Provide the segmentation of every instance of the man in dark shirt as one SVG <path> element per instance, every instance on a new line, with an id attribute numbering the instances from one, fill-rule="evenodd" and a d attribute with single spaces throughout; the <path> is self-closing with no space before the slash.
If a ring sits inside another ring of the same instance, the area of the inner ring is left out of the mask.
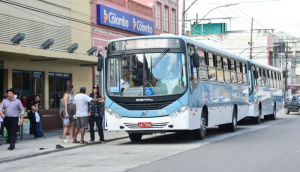
<path id="1" fill-rule="evenodd" d="M 94 129 L 94 125 L 95 121 L 98 128 L 98 132 L 100 139 L 99 141 L 105 143 L 103 131 L 102 124 L 103 118 L 103 114 L 101 110 L 101 106 L 103 106 L 103 101 L 99 102 L 89 102 L 88 110 L 89 118 L 90 133 L 91 139 L 90 141 L 93 142 L 95 138 Z M 89 96 L 94 99 L 101 98 L 102 98 L 100 94 L 99 93 L 99 87 L 98 85 L 94 85 L 93 87 L 93 91 Z"/>

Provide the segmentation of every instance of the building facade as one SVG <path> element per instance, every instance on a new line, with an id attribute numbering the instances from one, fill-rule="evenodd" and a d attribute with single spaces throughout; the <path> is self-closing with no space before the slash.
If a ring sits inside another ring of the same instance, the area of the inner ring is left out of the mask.
<path id="1" fill-rule="evenodd" d="M 61 120 L 58 114 L 59 102 L 68 85 L 73 84 L 76 94 L 79 90 L 79 86 L 86 86 L 89 93 L 92 89 L 92 67 L 89 65 L 98 63 L 95 57 L 86 55 L 87 50 L 91 48 L 91 31 L 90 26 L 79 21 L 90 22 L 90 2 L 79 0 L 68 0 L 64 1 L 56 0 L 28 0 L 25 2 L 21 0 L 13 0 L 15 1 L 0 2 L 0 65 L 0 92 L 1 98 L 7 89 L 12 88 L 16 90 L 19 99 L 23 96 L 36 95 L 40 95 L 42 99 L 42 110 L 39 112 L 44 116 L 43 129 L 52 129 L 61 127 Z M 12 45 L 10 40 L 19 33 L 25 33 L 25 39 L 20 42 L 20 45 Z M 49 39 L 54 39 L 54 44 L 48 49 L 42 49 L 41 45 Z M 66 49 L 76 42 L 79 46 L 75 53 L 68 53 Z M 81 4 L 79 6 L 74 4 Z"/>
<path id="2" fill-rule="evenodd" d="M 93 0 L 90 7 L 91 9 L 91 42 L 92 46 L 96 46 L 100 50 L 103 55 L 106 55 L 106 51 L 104 49 L 107 45 L 108 41 L 113 39 L 136 36 L 152 35 L 169 34 L 178 34 L 178 0 L 135 0 Z M 102 75 L 94 69 L 94 83 L 101 85 Z"/>

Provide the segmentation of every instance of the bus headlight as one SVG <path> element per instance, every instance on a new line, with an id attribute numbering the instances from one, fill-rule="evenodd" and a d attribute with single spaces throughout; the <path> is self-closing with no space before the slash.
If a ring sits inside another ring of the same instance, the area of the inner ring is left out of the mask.
<path id="1" fill-rule="evenodd" d="M 179 116 L 185 112 L 189 109 L 189 105 L 185 105 L 187 106 L 184 106 L 178 109 L 169 115 L 169 117 L 174 118 Z"/>
<path id="2" fill-rule="evenodd" d="M 118 119 L 121 119 L 123 117 L 121 116 L 117 113 L 109 108 L 106 108 L 106 113 Z"/>

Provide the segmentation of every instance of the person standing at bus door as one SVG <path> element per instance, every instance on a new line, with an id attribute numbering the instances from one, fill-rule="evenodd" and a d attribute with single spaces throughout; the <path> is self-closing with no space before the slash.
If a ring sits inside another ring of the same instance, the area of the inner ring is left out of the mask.
<path id="1" fill-rule="evenodd" d="M 104 139 L 103 129 L 102 125 L 103 115 L 101 108 L 102 105 L 103 107 L 103 101 L 99 102 L 89 102 L 88 105 L 89 124 L 90 126 L 90 137 L 91 137 L 90 141 L 93 142 L 95 138 L 94 127 L 94 125 L 95 121 L 98 129 L 98 134 L 100 138 L 99 141 L 104 143 L 106 142 Z M 100 94 L 99 93 L 99 86 L 94 84 L 93 91 L 89 96 L 94 99 L 102 98 Z"/>
<path id="2" fill-rule="evenodd" d="M 70 140 L 74 143 L 78 143 L 76 139 L 74 141 L 73 137 L 74 139 L 74 114 L 75 116 L 73 105 L 74 99 L 73 94 L 74 90 L 73 85 L 68 85 L 65 93 L 63 97 L 64 110 L 63 111 L 64 118 L 68 118 L 70 121 L 70 126 L 64 126 L 63 131 L 63 135 L 62 142 L 67 143 L 70 141 L 66 140 L 66 136 L 69 129 L 70 131 Z"/>
<path id="3" fill-rule="evenodd" d="M 79 130 L 80 128 L 81 130 L 81 137 L 80 144 L 88 144 L 88 142 L 84 141 L 84 137 L 85 131 L 88 127 L 89 118 L 88 117 L 88 103 L 91 102 L 97 102 L 105 98 L 105 96 L 102 97 L 104 98 L 100 98 L 94 99 L 86 95 L 86 88 L 82 86 L 81 88 L 80 86 L 80 93 L 75 95 L 74 99 L 74 103 L 73 105 L 76 116 L 77 121 L 75 122 L 77 123 L 76 126 L 75 134 L 74 138 L 77 144 L 77 140 L 76 140 Z"/>
<path id="4" fill-rule="evenodd" d="M 6 143 L 10 143 L 8 150 L 12 150 L 15 149 L 15 145 L 17 138 L 18 123 L 19 117 L 19 111 L 21 111 L 21 118 L 19 122 L 20 125 L 22 125 L 25 112 L 21 102 L 20 100 L 14 98 L 14 97 L 16 93 L 12 88 L 6 91 L 7 95 L 8 93 L 8 98 L 3 101 L 0 107 L 0 113 L 2 117 L 5 121 L 4 120 L 5 123 L 4 124 L 6 128 L 8 133 L 8 137 Z M 5 110 L 5 115 L 3 114 L 2 110 Z"/>
<path id="5" fill-rule="evenodd" d="M 26 110 L 28 113 L 28 117 L 32 126 L 32 128 L 31 128 L 34 135 L 34 138 L 39 138 L 37 132 L 37 124 L 35 114 L 36 111 L 38 111 L 38 109 L 35 105 L 34 103 L 35 99 L 36 98 L 32 95 L 28 97 L 27 102 L 27 106 L 26 104 L 27 109 Z"/>

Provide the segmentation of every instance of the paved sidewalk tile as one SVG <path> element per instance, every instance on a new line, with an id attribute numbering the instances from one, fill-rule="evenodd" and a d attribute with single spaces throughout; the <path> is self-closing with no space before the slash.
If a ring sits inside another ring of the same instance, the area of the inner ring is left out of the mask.
<path id="1" fill-rule="evenodd" d="M 47 138 L 48 139 L 41 139 L 43 140 L 35 139 L 34 140 L 33 135 L 24 135 L 23 140 L 20 140 L 20 136 L 18 134 L 18 139 L 16 145 L 16 149 L 12 151 L 6 150 L 9 146 L 9 144 L 5 144 L 6 140 L 5 138 L 1 137 L 0 138 L 0 142 L 3 146 L 0 146 L 0 161 L 6 159 L 11 159 L 25 156 L 38 154 L 51 151 L 57 151 L 56 146 L 58 144 L 59 144 L 67 149 L 79 147 L 85 145 L 81 144 L 77 143 L 78 144 L 72 143 L 63 143 L 61 138 L 59 138 L 59 135 L 62 135 L 62 129 L 58 129 L 60 130 L 52 130 L 44 132 L 44 133 Z M 128 137 L 128 134 L 125 132 L 112 132 L 104 131 L 105 140 L 109 141 L 112 140 L 124 138 Z M 85 136 L 84 140 L 88 142 L 89 142 L 90 138 L 90 134 L 88 130 L 86 130 Z M 93 144 L 101 143 L 99 141 L 99 137 L 97 132 L 95 132 L 95 141 Z M 80 140 L 80 134 L 82 133 L 78 133 L 77 140 Z M 45 148 L 41 151 L 40 148 Z M 69 136 L 67 136 L 68 141 L 69 140 Z"/>

